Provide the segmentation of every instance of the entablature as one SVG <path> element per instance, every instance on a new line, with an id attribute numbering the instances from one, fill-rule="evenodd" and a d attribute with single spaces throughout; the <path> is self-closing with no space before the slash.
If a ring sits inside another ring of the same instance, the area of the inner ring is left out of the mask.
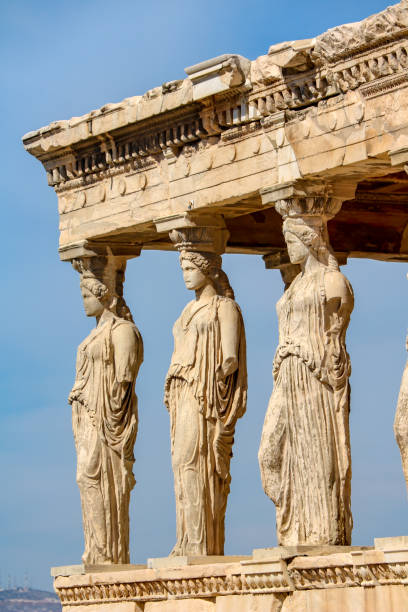
<path id="1" fill-rule="evenodd" d="M 187 79 L 169 82 L 142 95 L 106 105 L 79 118 L 57 122 L 23 137 L 24 147 L 44 164 L 50 184 L 57 192 L 60 217 L 60 250 L 62 258 L 70 258 L 79 245 L 109 244 L 130 254 L 142 248 L 173 249 L 167 234 L 158 231 L 157 219 L 185 213 L 223 215 L 230 235 L 226 252 L 271 253 L 283 248 L 280 217 L 275 211 L 273 198 L 266 201 L 263 194 L 287 183 L 310 179 L 342 185 L 353 184 L 357 195 L 346 200 L 339 215 L 328 224 L 335 250 L 357 256 L 399 260 L 407 258 L 404 235 L 408 221 L 407 188 L 404 171 L 408 141 L 408 5 L 406 0 L 359 23 L 340 26 L 310 40 L 286 42 L 270 47 L 268 54 L 251 61 L 239 55 L 222 55 L 186 69 Z M 388 187 L 384 189 L 377 187 L 382 179 Z"/>

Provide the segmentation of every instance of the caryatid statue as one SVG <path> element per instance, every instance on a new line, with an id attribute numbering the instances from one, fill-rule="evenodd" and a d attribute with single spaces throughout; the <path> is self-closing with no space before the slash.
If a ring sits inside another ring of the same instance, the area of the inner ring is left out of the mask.
<path id="1" fill-rule="evenodd" d="M 278 541 L 280 545 L 351 545 L 352 518 L 351 509 L 351 461 L 349 436 L 350 360 L 346 349 L 345 338 L 353 306 L 353 293 L 350 283 L 339 270 L 339 266 L 330 246 L 326 221 L 340 209 L 341 201 L 324 193 L 296 195 L 277 201 L 276 209 L 283 217 L 283 231 L 291 263 L 300 265 L 300 272 L 290 284 L 278 302 L 279 342 L 273 365 L 274 387 L 266 415 L 259 452 L 259 458 L 263 488 L 276 505 Z"/>
<path id="2" fill-rule="evenodd" d="M 77 454 L 77 481 L 80 491 L 82 509 L 85 549 L 82 559 L 87 564 L 129 564 L 129 508 L 130 494 L 135 482 L 132 469 L 134 461 L 133 451 L 138 427 L 137 399 L 134 388 L 137 374 L 143 359 L 143 346 L 140 334 L 133 322 L 130 311 L 123 298 L 123 285 L 126 260 L 109 254 L 105 257 L 85 258 L 73 261 L 74 266 L 80 274 L 80 285 L 86 315 L 96 317 L 97 325 L 78 347 L 75 384 L 69 396 L 69 402 L 72 406 L 73 429 Z"/>
<path id="3" fill-rule="evenodd" d="M 236 421 L 245 413 L 247 392 L 246 349 L 244 325 L 240 309 L 234 299 L 234 294 L 226 274 L 222 269 L 221 253 L 224 249 L 227 233 L 224 229 L 191 227 L 171 231 L 170 236 L 180 252 L 180 262 L 186 287 L 195 292 L 195 299 L 187 304 L 173 327 L 174 349 L 165 385 L 165 403 L 170 415 L 172 467 L 174 472 L 177 530 L 177 542 L 172 551 L 171 555 L 224 555 L 224 521 L 230 485 L 230 464 Z"/>
<path id="4" fill-rule="evenodd" d="M 394 432 L 400 451 L 404 476 L 408 491 L 408 361 L 407 361 L 402 378 L 394 424 Z M 408 351 L 408 336 L 405 343 Z"/>

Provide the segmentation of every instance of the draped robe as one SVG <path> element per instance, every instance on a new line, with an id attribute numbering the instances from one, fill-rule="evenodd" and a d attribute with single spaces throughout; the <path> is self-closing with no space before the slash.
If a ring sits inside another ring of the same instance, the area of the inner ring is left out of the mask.
<path id="1" fill-rule="evenodd" d="M 224 521 L 230 485 L 230 464 L 236 421 L 245 413 L 247 386 L 245 333 L 241 312 L 238 306 L 232 299 L 215 295 L 208 303 L 192 302 L 188 304 L 175 324 L 173 330 L 175 346 L 165 385 L 165 402 L 170 414 L 172 460 L 176 501 L 177 531 L 177 543 L 172 554 L 211 555 L 222 555 L 224 548 Z M 221 335 L 222 322 L 219 313 L 221 303 L 224 307 L 223 314 L 234 311 L 238 314 L 238 368 L 222 381 L 217 374 L 223 362 Z"/>
<path id="2" fill-rule="evenodd" d="M 126 320 L 114 316 L 100 323 L 78 347 L 75 384 L 70 395 L 72 406 L 73 430 L 77 454 L 77 481 L 80 491 L 82 509 L 85 545 L 83 560 L 87 564 L 110 563 L 129 563 L 129 509 L 130 493 L 135 483 L 132 469 L 134 461 L 133 450 L 137 433 L 138 422 L 137 399 L 134 388 L 136 376 L 143 358 L 143 346 L 141 336 L 134 324 Z M 127 347 L 132 346 L 132 350 L 124 351 L 120 346 L 124 339 Z"/>
<path id="3" fill-rule="evenodd" d="M 400 451 L 404 476 L 408 491 L 408 363 L 407 361 L 402 377 L 394 424 L 394 432 Z M 408 336 L 406 342 L 406 347 L 408 351 Z"/>
<path id="4" fill-rule="evenodd" d="M 277 303 L 279 326 L 279 345 L 275 354 L 273 370 L 274 387 L 265 419 L 259 455 L 264 490 L 276 505 L 278 539 L 280 545 L 315 544 L 351 544 L 352 519 L 350 503 L 351 493 L 351 464 L 349 430 L 349 389 L 350 361 L 344 342 L 350 313 L 329 315 L 325 287 L 325 275 L 329 269 L 321 265 L 318 270 L 312 273 L 298 275 Z M 353 298 L 351 286 L 343 275 L 339 272 L 342 277 L 352 302 Z"/>

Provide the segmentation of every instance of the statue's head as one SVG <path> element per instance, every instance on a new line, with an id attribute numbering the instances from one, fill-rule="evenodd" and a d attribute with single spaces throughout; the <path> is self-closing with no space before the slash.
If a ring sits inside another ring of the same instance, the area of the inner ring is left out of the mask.
<path id="1" fill-rule="evenodd" d="M 92 316 L 99 317 L 103 312 L 106 309 L 112 310 L 112 305 L 109 294 L 108 288 L 101 282 L 94 278 L 81 277 L 80 286 L 84 304 L 84 308 L 86 315 L 90 317 Z"/>
<path id="2" fill-rule="evenodd" d="M 80 287 L 83 299 L 85 312 L 87 316 L 93 316 L 98 318 L 107 310 L 120 317 L 128 320 L 132 320 L 130 311 L 123 298 L 123 287 L 125 268 L 126 262 L 112 256 L 104 256 L 78 259 L 73 261 L 73 266 L 80 274 Z"/>
<path id="3" fill-rule="evenodd" d="M 323 218 L 317 216 L 303 217 L 288 217 L 284 220 L 283 227 L 283 231 L 288 250 L 288 254 L 292 264 L 301 264 L 311 255 L 319 262 L 334 269 L 338 269 L 338 264 L 330 246 L 326 224 Z"/>
<path id="4" fill-rule="evenodd" d="M 234 299 L 234 293 L 229 283 L 228 277 L 222 269 L 222 260 L 220 255 L 214 253 L 188 250 L 181 250 L 180 255 L 180 262 L 186 287 L 191 290 L 198 290 L 209 284 L 213 286 L 217 294 Z"/>
<path id="5" fill-rule="evenodd" d="M 330 245 L 327 222 L 337 214 L 341 207 L 342 199 L 333 195 L 334 186 L 317 181 L 307 181 L 299 180 L 292 185 L 294 192 L 289 197 L 278 198 L 275 204 L 275 209 L 284 218 L 283 231 L 288 250 L 289 257 L 292 264 L 303 264 L 311 255 L 322 265 L 338 270 L 338 264 Z"/>

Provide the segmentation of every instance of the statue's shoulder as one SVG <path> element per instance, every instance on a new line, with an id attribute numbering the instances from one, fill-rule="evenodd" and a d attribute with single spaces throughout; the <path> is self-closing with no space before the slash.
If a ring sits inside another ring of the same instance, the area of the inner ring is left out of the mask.
<path id="1" fill-rule="evenodd" d="M 332 298 L 341 297 L 345 299 L 352 299 L 353 293 L 351 285 L 349 281 L 343 273 L 339 270 L 327 270 L 324 276 L 325 291 L 327 300 Z"/>
<path id="2" fill-rule="evenodd" d="M 135 325 L 132 321 L 119 317 L 116 316 L 113 322 L 112 329 L 116 329 L 120 327 L 121 326 L 123 326 L 123 329 L 128 329 L 129 331 L 137 327 Z"/>
<path id="3" fill-rule="evenodd" d="M 137 360 L 139 364 L 143 361 L 144 349 L 142 337 L 136 325 L 131 321 L 118 317 L 116 317 L 112 327 L 112 342 L 114 346 L 123 350 L 123 347 L 138 356 Z"/>
<path id="4" fill-rule="evenodd" d="M 223 296 L 217 294 L 217 295 L 214 296 L 214 300 L 216 301 L 218 305 L 224 305 L 228 307 L 235 308 L 239 308 L 237 302 L 236 304 L 235 300 L 229 297 Z"/>
<path id="5" fill-rule="evenodd" d="M 216 295 L 218 296 L 215 296 L 217 300 L 217 307 L 222 310 L 226 312 L 231 312 L 236 313 L 238 312 L 241 316 L 241 310 L 239 306 L 235 300 L 229 297 Z"/>
<path id="6" fill-rule="evenodd" d="M 141 335 L 139 330 L 133 321 L 128 320 L 120 317 L 116 317 L 112 326 L 112 333 L 116 333 L 116 335 L 130 335 L 134 334 L 137 338 L 141 340 Z"/>

